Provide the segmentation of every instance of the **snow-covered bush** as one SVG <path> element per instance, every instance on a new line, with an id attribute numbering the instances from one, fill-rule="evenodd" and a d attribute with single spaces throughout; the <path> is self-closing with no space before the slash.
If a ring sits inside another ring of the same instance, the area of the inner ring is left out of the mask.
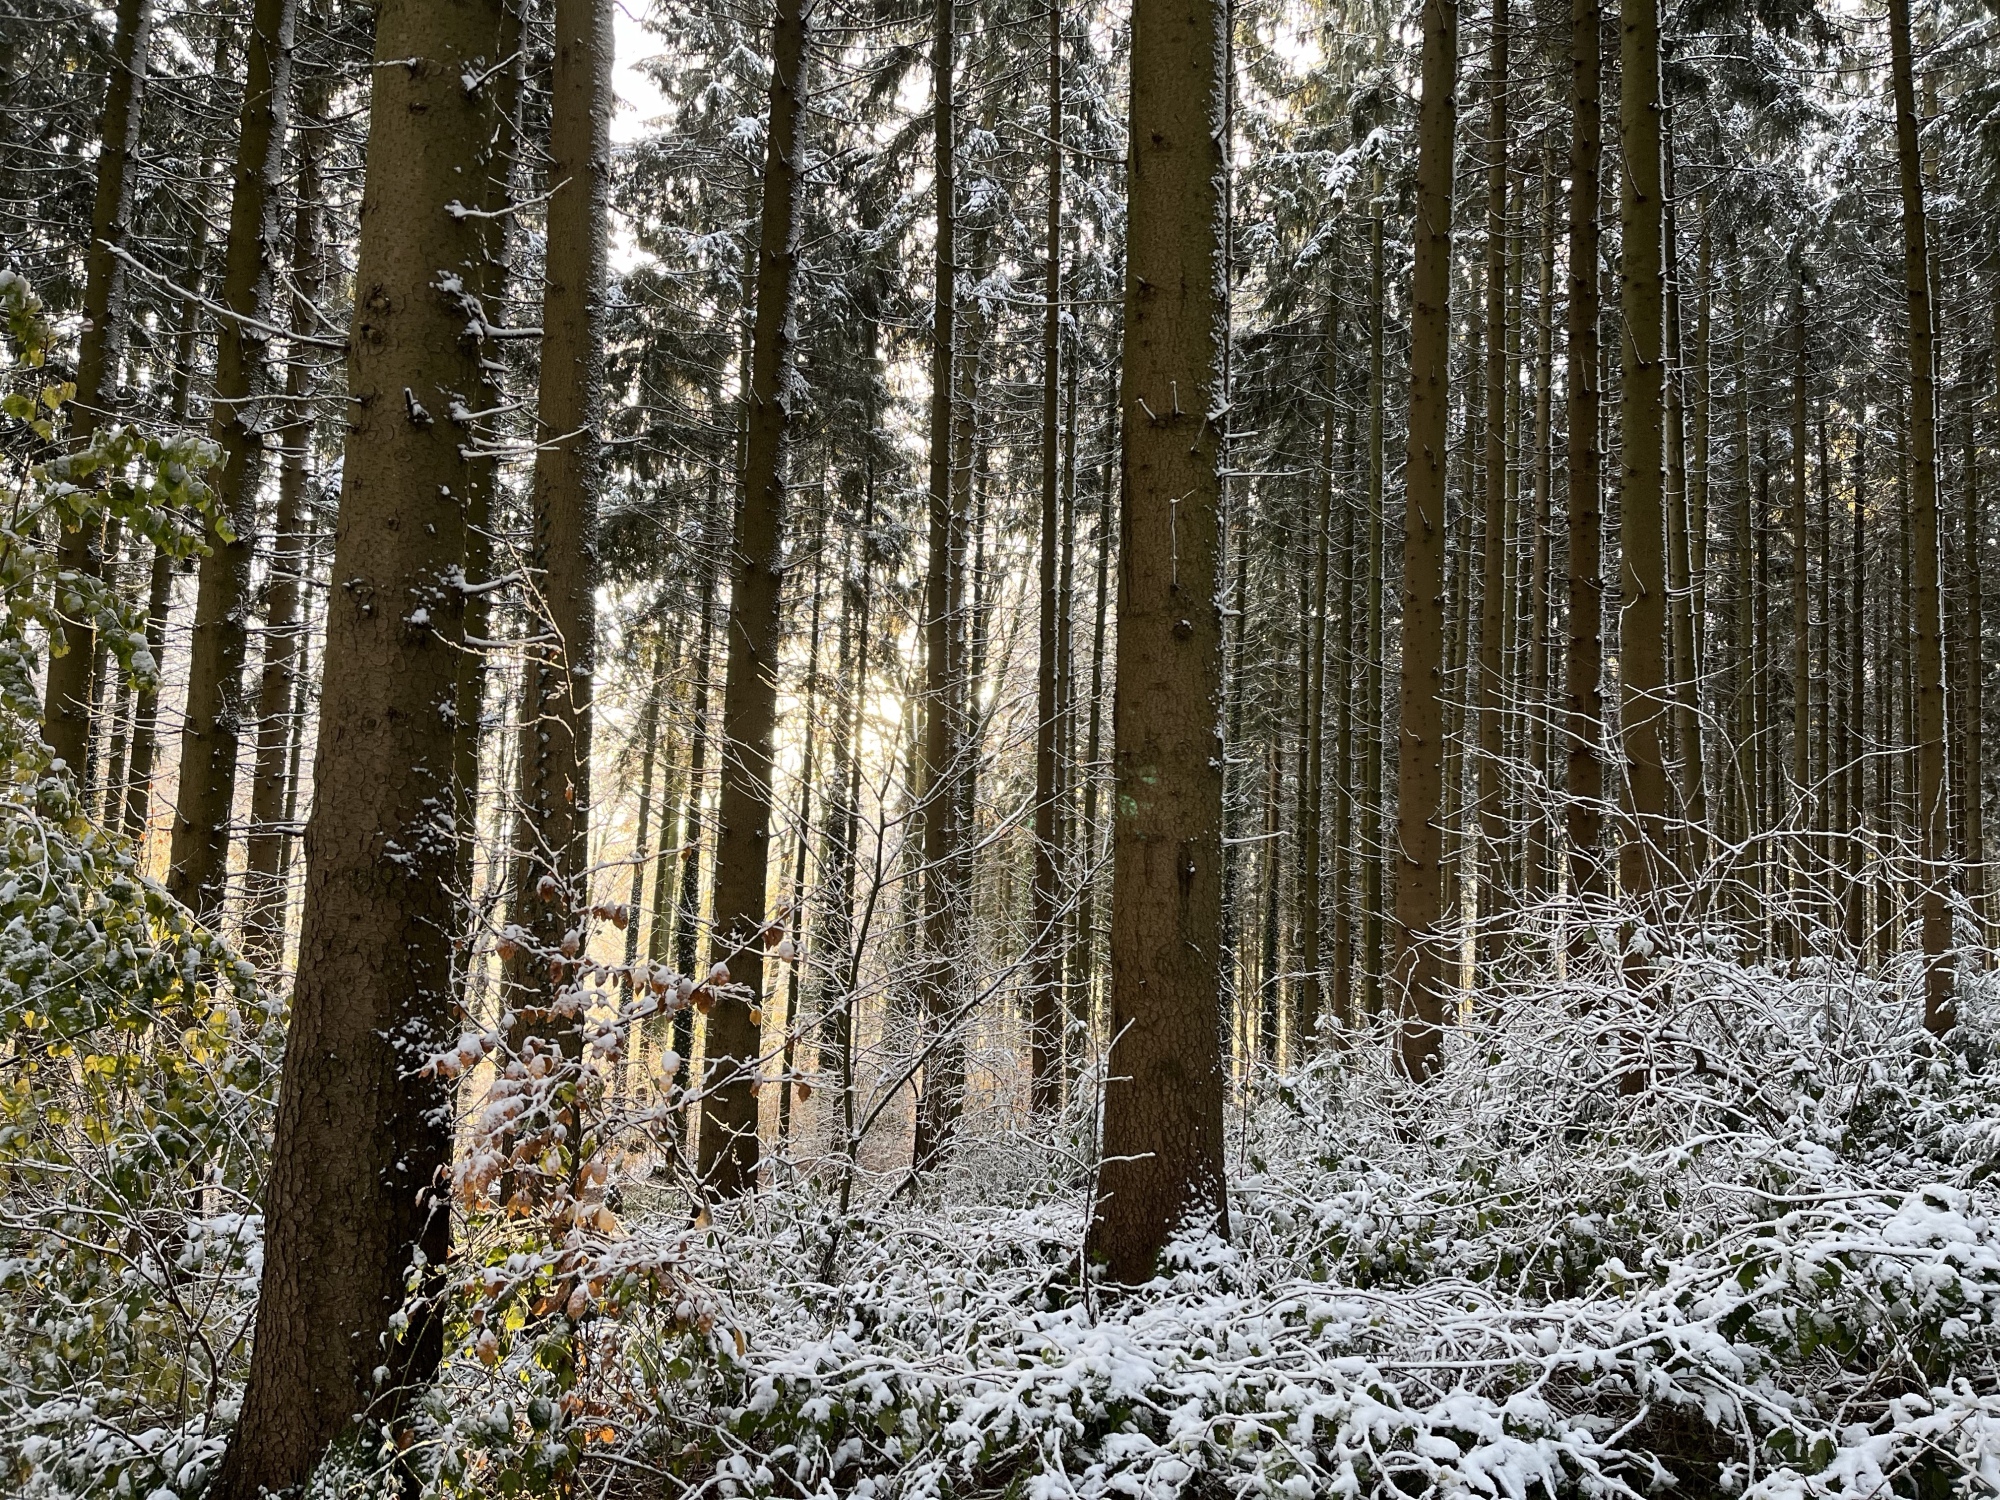
<path id="1" fill-rule="evenodd" d="M 1422 1089 L 1396 1081 L 1378 1034 L 1286 1078 L 1262 1077 L 1231 1113 L 1232 1240 L 1181 1244 L 1155 1283 L 1114 1295 L 1081 1271 L 1082 1194 L 1014 1201 L 1015 1173 L 991 1161 L 913 1201 L 884 1189 L 844 1223 L 815 1173 L 690 1236 L 695 1275 L 726 1293 L 708 1359 L 686 1344 L 646 1366 L 647 1313 L 624 1334 L 633 1408 L 603 1420 L 607 1440 L 579 1457 L 606 1481 L 658 1471 L 711 1495 L 1730 1495 L 1768 1497 L 1987 1494 L 2000 1484 L 2000 1075 L 1989 1064 L 1993 980 L 1968 972 L 1957 1046 L 1935 1047 L 1916 1025 L 1905 973 L 1875 978 L 1832 963 L 1752 969 L 1696 951 L 1662 960 L 1642 1039 L 1611 981 L 1514 976 L 1466 1011 L 1443 1075 Z M 994 1159 L 1038 1151 L 1027 1136 L 965 1144 Z M 1652 1085 L 1636 1099 L 1618 1089 L 1637 1045 Z"/>

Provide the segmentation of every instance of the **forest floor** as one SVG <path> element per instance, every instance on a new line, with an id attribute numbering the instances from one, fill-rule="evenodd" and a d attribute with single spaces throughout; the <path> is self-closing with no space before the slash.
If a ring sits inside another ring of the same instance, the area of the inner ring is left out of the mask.
<path id="1" fill-rule="evenodd" d="M 637 1216 L 633 1236 L 672 1242 L 691 1290 L 664 1322 L 644 1315 L 601 1335 L 591 1359 L 598 1442 L 569 1448 L 604 1493 L 917 1496 L 1568 1495 L 1926 1496 L 2000 1494 L 2000 985 L 1968 972 L 1956 1045 L 1937 1048 L 1916 1025 L 1909 972 L 1874 978 L 1829 960 L 1780 971 L 1695 954 L 1663 962 L 1643 1022 L 1651 1085 L 1636 1099 L 1620 1096 L 1635 1021 L 1612 987 L 1522 977 L 1495 991 L 1455 1034 L 1445 1074 L 1422 1089 L 1395 1082 L 1382 1038 L 1316 1060 L 1296 1077 L 1264 1076 L 1230 1117 L 1231 1236 L 1180 1241 L 1154 1283 L 1114 1293 L 1082 1273 L 1090 1127 L 1081 1107 L 1061 1131 L 971 1133 L 943 1177 L 912 1189 L 892 1174 L 862 1181 L 843 1220 L 829 1163 L 798 1172 L 690 1237 L 685 1218 Z M 491 1372 L 457 1365 L 437 1440 L 476 1485 L 533 1452 L 476 1436 L 518 1432 L 523 1367 L 510 1360 Z"/>

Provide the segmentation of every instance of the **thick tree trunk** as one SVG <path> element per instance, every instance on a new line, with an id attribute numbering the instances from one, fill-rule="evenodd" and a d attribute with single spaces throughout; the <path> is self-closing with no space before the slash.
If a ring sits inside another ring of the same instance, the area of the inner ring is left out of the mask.
<path id="1" fill-rule="evenodd" d="M 208 550 L 200 560 L 190 646 L 187 695 L 167 889 L 205 922 L 217 922 L 223 905 L 241 730 L 250 716 L 243 689 L 249 585 L 264 441 L 256 405 L 267 336 L 259 329 L 269 309 L 271 276 L 281 238 L 277 220 L 289 99 L 295 0 L 256 0 L 252 16 L 225 263 L 211 430 L 222 456 L 212 479 L 216 517 L 206 526 Z"/>
<path id="2" fill-rule="evenodd" d="M 1888 0 L 1905 260 L 1911 417 L 1910 423 L 1912 568 L 1911 589 L 1914 616 L 1918 835 L 1925 986 L 1924 1021 L 1933 1034 L 1944 1035 L 1957 1024 L 1953 976 L 1946 958 L 1951 939 L 1947 883 L 1948 837 L 1944 761 L 1944 696 L 1939 558 L 1935 372 L 1928 236 L 1914 96 L 1909 0 Z"/>
<path id="3" fill-rule="evenodd" d="M 1086 1249 L 1116 1283 L 1137 1283 L 1150 1277 L 1168 1237 L 1185 1229 L 1227 1231 L 1223 1120 L 1226 1074 L 1220 1043 L 1222 749 L 1216 734 L 1222 689 L 1222 626 L 1219 605 L 1221 370 L 1225 269 L 1219 258 L 1227 7 L 1214 0 L 1135 0 L 1132 31 L 1127 255 L 1121 407 L 1123 484 L 1118 593 L 1109 1084 L 1105 1088 L 1102 1160 Z"/>
<path id="4" fill-rule="evenodd" d="M 453 735 L 448 713 L 458 671 L 460 594 L 450 586 L 464 555 L 465 430 L 450 418 L 454 393 L 475 389 L 480 349 L 466 336 L 467 306 L 439 272 L 470 278 L 482 248 L 473 224 L 448 212 L 491 132 L 490 102 L 464 80 L 485 74 L 502 21 L 499 0 L 450 7 L 386 0 L 379 13 L 348 384 L 352 399 L 333 576 L 341 581 L 328 610 L 315 806 L 306 839 L 309 876 L 266 1202 L 267 1239 L 256 1337 L 242 1413 L 214 1493 L 235 1500 L 299 1485 L 359 1412 L 393 1425 L 441 1358 L 443 1327 L 435 1304 L 422 1298 L 400 1338 L 389 1331 L 415 1257 L 434 1270 L 448 1254 L 449 1208 L 437 1186 L 451 1152 L 450 1086 L 419 1069 L 452 1027 L 453 839 L 440 836 L 438 790 L 450 775 Z"/>
<path id="5" fill-rule="evenodd" d="M 1407 451 L 1401 705 L 1399 719 L 1396 910 L 1397 944 L 1395 992 L 1399 1006 L 1398 1066 L 1412 1080 L 1428 1077 L 1441 1063 L 1442 1029 L 1448 1000 L 1441 945 L 1444 934 L 1441 808 L 1447 685 L 1443 679 L 1445 507 L 1449 381 L 1451 194 L 1456 112 L 1457 0 L 1425 0 L 1422 12 L 1423 41 L 1415 243 L 1411 298 L 1411 392 Z"/>
<path id="6" fill-rule="evenodd" d="M 807 19 L 804 0 L 781 0 L 774 22 L 773 61 L 750 360 L 750 395 L 742 506 L 735 529 L 723 712 L 723 775 L 718 814 L 711 962 L 728 968 L 728 987 L 710 990 L 698 1152 L 698 1170 L 707 1189 L 724 1197 L 745 1193 L 755 1187 L 759 1150 L 755 1085 L 761 1030 L 750 1013 L 762 1003 L 780 614 L 787 422 L 783 391 L 789 357 L 791 305 L 795 272 L 798 127 L 804 104 Z"/>
<path id="7" fill-rule="evenodd" d="M 154 9 L 152 0 L 118 0 L 100 135 L 90 241 L 87 251 L 81 339 L 70 411 L 72 441 L 85 446 L 113 402 L 117 363 L 127 320 L 126 273 L 121 259 L 128 228 Z M 95 621 L 81 618 L 62 621 L 54 630 L 47 673 L 43 733 L 46 744 L 82 784 L 87 767 L 92 664 L 97 654 Z M 56 548 L 59 569 L 93 578 L 101 576 L 104 561 L 98 528 L 89 525 L 63 531 Z"/>
<path id="8" fill-rule="evenodd" d="M 1591 905 L 1606 894 L 1601 852 L 1603 780 L 1600 743 L 1602 734 L 1602 508 L 1599 436 L 1599 174 L 1601 155 L 1601 0 L 1572 0 L 1572 103 L 1567 370 L 1568 644 L 1566 654 L 1566 829 L 1570 892 Z M 1579 931 L 1589 932 L 1587 914 Z"/>

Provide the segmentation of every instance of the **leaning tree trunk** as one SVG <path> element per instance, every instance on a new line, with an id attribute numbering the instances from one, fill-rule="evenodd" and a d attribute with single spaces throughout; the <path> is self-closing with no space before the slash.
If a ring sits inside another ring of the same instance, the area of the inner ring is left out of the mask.
<path id="1" fill-rule="evenodd" d="M 287 119 L 296 0 L 256 0 L 247 47 L 247 69 L 227 243 L 210 432 L 222 455 L 212 481 L 216 504 L 199 567 L 189 655 L 188 684 L 167 889 L 205 922 L 218 921 L 223 903 L 241 730 L 250 716 L 243 692 L 247 607 L 263 446 L 254 399 L 265 355 L 263 325 L 280 238 L 277 214 Z"/>
<path id="2" fill-rule="evenodd" d="M 466 333 L 469 309 L 450 278 L 470 279 L 482 249 L 475 223 L 448 211 L 492 131 L 490 102 L 464 80 L 486 76 L 502 21 L 500 0 L 448 6 L 385 0 L 379 12 L 349 367 L 345 481 L 332 575 L 342 582 L 328 606 L 315 805 L 305 840 L 309 873 L 265 1208 L 267 1236 L 255 1341 L 241 1415 L 216 1486 L 221 1500 L 243 1500 L 303 1484 L 330 1443 L 363 1412 L 395 1429 L 442 1356 L 443 1322 L 427 1285 L 407 1327 L 393 1331 L 413 1264 L 441 1268 L 449 1249 L 449 1206 L 438 1187 L 452 1148 L 450 1086 L 419 1067 L 454 1029 L 452 839 L 437 823 L 454 751 L 448 706 L 456 683 L 462 595 L 453 586 L 464 556 L 467 430 L 452 418 L 454 393 L 475 389 L 482 350 Z"/>
<path id="3" fill-rule="evenodd" d="M 604 393 L 604 324 L 608 246 L 606 238 L 614 39 L 610 0 L 558 0 L 554 10 L 548 218 L 535 459 L 531 485 L 527 571 L 535 600 L 534 640 L 525 657 L 510 924 L 518 936 L 508 967 L 514 1010 L 546 1006 L 578 981 L 578 959 L 589 947 L 588 837 L 595 650 L 596 530 Z"/>
<path id="4" fill-rule="evenodd" d="M 1397 1059 L 1404 1076 L 1423 1080 L 1441 1065 L 1442 1030 L 1448 999 L 1442 939 L 1444 881 L 1441 824 L 1447 684 L 1444 679 L 1444 564 L 1447 532 L 1445 510 L 1449 381 L 1451 190 L 1456 114 L 1457 0 L 1425 0 L 1422 13 L 1423 48 L 1415 247 L 1411 299 L 1411 390 L 1407 445 L 1401 709 L 1398 734 L 1396 923 L 1397 945 L 1395 995 L 1401 1008 Z"/>
<path id="5" fill-rule="evenodd" d="M 82 331 L 71 412 L 71 439 L 85 446 L 108 409 L 127 312 L 125 267 L 120 257 L 127 234 L 153 18 L 153 0 L 118 0 L 102 123 L 82 314 Z M 62 621 L 53 628 L 45 697 L 44 738 L 53 755 L 67 764 L 80 785 L 86 780 L 92 664 L 97 654 L 95 621 L 81 617 Z M 99 578 L 103 567 L 100 530 L 88 524 L 63 532 L 57 546 L 59 570 Z"/>
<path id="6" fill-rule="evenodd" d="M 786 410 L 783 398 L 796 253 L 794 222 L 799 177 L 796 160 L 807 32 L 804 0 L 780 0 L 775 18 L 768 129 L 751 346 L 749 406 L 742 507 L 736 524 L 723 708 L 723 763 L 715 864 L 712 963 L 727 967 L 729 983 L 710 987 L 698 1153 L 699 1172 L 707 1190 L 726 1197 L 746 1193 L 755 1187 L 759 1151 L 756 1085 L 760 1032 L 751 1012 L 762 1000 L 780 613 Z"/>
<path id="7" fill-rule="evenodd" d="M 283 853 L 292 836 L 286 815 L 293 704 L 304 635 L 300 620 L 306 533 L 311 527 L 307 492 L 311 482 L 316 387 L 311 364 L 295 350 L 287 369 L 288 418 L 280 433 L 281 468 L 264 623 L 265 645 L 257 698 L 257 730 L 249 830 L 246 842 L 246 902 L 244 920 L 247 944 L 269 971 L 283 956 L 286 901 Z M 303 332 L 312 325 L 327 278 L 321 239 L 321 133 L 330 92 L 326 77 L 315 78 L 301 124 L 296 208 L 290 253 L 294 331 Z"/>
<path id="8" fill-rule="evenodd" d="M 1601 453 L 1598 444 L 1600 394 L 1599 307 L 1599 174 L 1601 155 L 1601 0 L 1573 0 L 1568 373 L 1568 648 L 1566 654 L 1566 817 L 1570 891 L 1590 902 L 1605 895 L 1601 853 L 1603 776 L 1600 748 L 1602 709 Z M 1589 931 L 1587 914 L 1579 932 Z"/>
<path id="9" fill-rule="evenodd" d="M 1225 1064 L 1220 1045 L 1222 747 L 1216 733 L 1222 690 L 1222 621 L 1219 607 L 1222 266 L 1220 252 L 1225 7 L 1216 0 L 1135 0 L 1132 26 L 1127 255 L 1121 407 L 1123 480 L 1116 649 L 1110 1055 L 1104 1099 L 1102 1164 L 1086 1249 L 1116 1283 L 1145 1281 L 1170 1236 L 1186 1227 L 1227 1232 L 1223 1121 Z"/>
<path id="10" fill-rule="evenodd" d="M 1888 0 L 1904 240 L 1909 364 L 1912 567 L 1911 590 L 1915 626 L 1916 744 L 1922 939 L 1926 978 L 1923 1021 L 1934 1034 L 1946 1034 L 1957 1024 L 1953 977 L 1946 955 L 1951 939 L 1946 867 L 1949 835 L 1944 772 L 1944 692 L 1939 558 L 1935 372 L 1928 238 L 1914 97 L 1909 0 Z"/>

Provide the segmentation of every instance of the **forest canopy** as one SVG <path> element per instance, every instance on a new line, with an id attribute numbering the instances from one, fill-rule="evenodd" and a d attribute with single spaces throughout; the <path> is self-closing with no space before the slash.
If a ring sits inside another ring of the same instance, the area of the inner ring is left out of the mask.
<path id="1" fill-rule="evenodd" d="M 1935 1498 L 2000 1494 L 2000 915 L 1984 598 L 2000 430 L 2000 27 L 1989 4 L 1943 0 L 0 0 L 0 1476 L 27 1500 L 566 1496 Z"/>

